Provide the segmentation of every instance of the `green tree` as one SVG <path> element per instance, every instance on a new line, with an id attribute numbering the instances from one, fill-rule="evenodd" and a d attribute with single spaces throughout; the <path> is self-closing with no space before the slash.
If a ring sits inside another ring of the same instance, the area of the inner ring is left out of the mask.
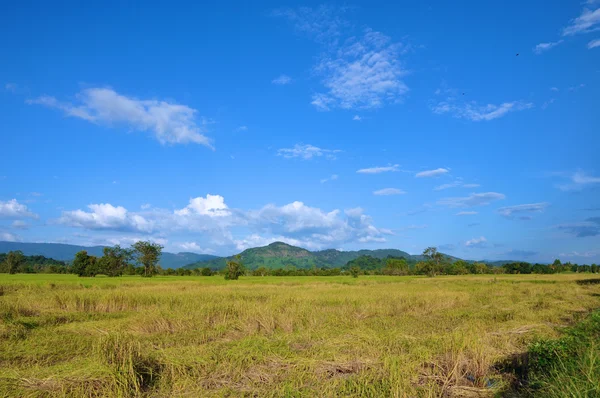
<path id="1" fill-rule="evenodd" d="M 243 265 L 241 261 L 241 255 L 236 255 L 233 259 L 226 262 L 225 277 L 226 280 L 237 280 L 240 276 L 244 274 L 244 269 Z"/>
<path id="2" fill-rule="evenodd" d="M 4 267 L 9 274 L 16 274 L 25 263 L 25 257 L 21 251 L 10 251 L 7 255 L 5 259 L 5 265 Z"/>
<path id="3" fill-rule="evenodd" d="M 203 276 L 211 276 L 213 275 L 213 271 L 209 268 L 208 267 L 204 267 L 203 269 L 202 267 L 200 274 Z"/>
<path id="4" fill-rule="evenodd" d="M 143 277 L 150 277 L 157 273 L 157 265 L 159 260 L 162 253 L 163 246 L 159 244 L 148 241 L 137 241 L 132 247 L 135 254 L 137 262 L 143 266 Z"/>
<path id="5" fill-rule="evenodd" d="M 358 278 L 359 274 L 361 270 L 358 266 L 352 266 L 350 269 L 350 273 L 353 278 Z"/>
<path id="6" fill-rule="evenodd" d="M 423 272 L 430 277 L 434 277 L 442 270 L 443 266 L 443 261 L 444 259 L 442 254 L 438 252 L 436 247 L 428 247 L 423 251 L 423 255 L 426 259 L 426 260 L 421 267 Z"/>
<path id="7" fill-rule="evenodd" d="M 388 257 L 384 268 L 382 273 L 389 275 L 407 275 L 409 271 L 408 264 L 404 258 L 398 258 Z"/>
<path id="8" fill-rule="evenodd" d="M 71 267 L 71 271 L 75 274 L 82 276 L 92 276 L 91 273 L 95 272 L 95 261 L 96 257 L 88 255 L 86 250 L 81 250 L 75 254 L 75 258 Z"/>
<path id="9" fill-rule="evenodd" d="M 269 274 L 269 269 L 263 266 L 260 267 L 253 271 L 253 275 L 256 276 L 264 276 Z"/>
<path id="10" fill-rule="evenodd" d="M 133 254 L 131 250 L 125 249 L 118 245 L 114 247 L 105 247 L 103 250 L 103 257 L 100 259 L 99 264 L 100 273 L 113 277 L 122 275 L 128 266 L 132 258 Z"/>

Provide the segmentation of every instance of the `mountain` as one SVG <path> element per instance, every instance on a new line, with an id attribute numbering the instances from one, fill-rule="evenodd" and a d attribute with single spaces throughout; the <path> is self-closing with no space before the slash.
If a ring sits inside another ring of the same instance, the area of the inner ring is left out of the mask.
<path id="1" fill-rule="evenodd" d="M 263 266 L 270 269 L 283 268 L 287 266 L 293 266 L 301 269 L 330 267 L 328 268 L 343 267 L 348 262 L 360 256 L 367 255 L 378 258 L 385 258 L 389 256 L 411 258 L 409 254 L 403 251 L 392 249 L 364 250 L 354 251 L 341 251 L 333 249 L 312 252 L 302 248 L 293 246 L 282 242 L 274 242 L 267 246 L 247 249 L 240 253 L 241 259 L 245 267 L 251 269 L 255 269 Z M 213 269 L 220 269 L 225 267 L 227 261 L 233 259 L 234 255 L 229 257 L 217 258 L 207 261 L 201 261 L 186 265 L 184 268 L 189 269 L 202 268 L 207 267 Z"/>
<path id="2" fill-rule="evenodd" d="M 78 251 L 85 250 L 91 255 L 96 256 L 102 256 L 104 246 L 94 246 L 90 247 L 74 245 L 54 243 L 29 243 L 0 241 L 0 253 L 7 253 L 11 251 L 21 250 L 26 256 L 36 255 L 40 255 L 58 260 L 70 262 Z M 179 268 L 187 264 L 215 259 L 220 257 L 206 254 L 199 254 L 187 252 L 176 253 L 163 252 L 159 263 L 162 268 Z"/>

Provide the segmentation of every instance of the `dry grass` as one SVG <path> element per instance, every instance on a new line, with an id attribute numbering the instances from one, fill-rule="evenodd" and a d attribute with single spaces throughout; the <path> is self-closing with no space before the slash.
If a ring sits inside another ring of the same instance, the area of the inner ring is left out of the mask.
<path id="1" fill-rule="evenodd" d="M 583 277 L 572 275 L 475 276 L 426 278 L 420 277 L 258 277 L 226 282 L 217 277 L 168 277 L 149 280 L 134 277 L 85 279 L 61 275 L 0 275 L 0 396 L 62 397 L 97 396 L 187 396 L 258 396 L 477 397 L 492 396 L 508 383 L 494 364 L 524 349 L 535 337 L 555 337 L 561 326 L 572 323 L 577 317 L 600 306 L 600 284 L 577 284 Z"/>

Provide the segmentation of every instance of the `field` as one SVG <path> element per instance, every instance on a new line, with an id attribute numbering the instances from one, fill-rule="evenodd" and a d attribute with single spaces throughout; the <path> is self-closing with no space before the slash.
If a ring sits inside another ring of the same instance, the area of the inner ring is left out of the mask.
<path id="1" fill-rule="evenodd" d="M 539 337 L 558 337 L 561 329 L 600 307 L 600 284 L 576 284 L 591 275 L 522 275 L 423 277 L 243 277 L 238 281 L 224 281 L 222 277 L 80 278 L 70 275 L 0 275 L 0 397 L 108 396 L 189 397 L 233 396 L 288 397 L 341 396 L 400 397 L 485 397 L 503 393 L 512 380 L 499 366 Z"/>

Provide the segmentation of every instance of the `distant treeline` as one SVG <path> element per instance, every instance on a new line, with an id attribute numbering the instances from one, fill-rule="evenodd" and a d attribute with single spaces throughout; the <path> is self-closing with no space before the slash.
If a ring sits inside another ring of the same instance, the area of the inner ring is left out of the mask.
<path id="1" fill-rule="evenodd" d="M 350 275 L 357 277 L 361 275 L 426 275 L 431 277 L 439 275 L 492 274 L 550 274 L 567 272 L 582 273 L 600 273 L 600 266 L 595 264 L 587 265 L 563 263 L 558 259 L 551 264 L 520 262 L 513 262 L 495 266 L 480 262 L 454 261 L 440 253 L 433 247 L 427 248 L 423 253 L 424 260 L 416 263 L 405 258 L 388 256 L 382 259 L 366 255 L 358 257 L 350 261 L 343 267 L 331 268 L 326 267 L 298 268 L 289 265 L 282 268 L 270 269 L 264 266 L 251 270 L 244 267 L 240 257 L 227 263 L 226 267 L 222 269 L 201 268 L 193 269 L 162 269 L 158 263 L 163 246 L 150 242 L 141 241 L 134 244 L 131 249 L 125 249 L 118 246 L 104 248 L 103 257 L 90 256 L 86 251 L 79 251 L 71 263 L 56 260 L 39 255 L 25 256 L 21 251 L 14 251 L 0 255 L 0 273 L 35 273 L 76 274 L 82 277 L 134 275 L 147 276 L 159 275 L 170 276 L 203 276 L 222 275 L 229 279 L 238 279 L 233 275 L 260 276 L 327 276 Z"/>

